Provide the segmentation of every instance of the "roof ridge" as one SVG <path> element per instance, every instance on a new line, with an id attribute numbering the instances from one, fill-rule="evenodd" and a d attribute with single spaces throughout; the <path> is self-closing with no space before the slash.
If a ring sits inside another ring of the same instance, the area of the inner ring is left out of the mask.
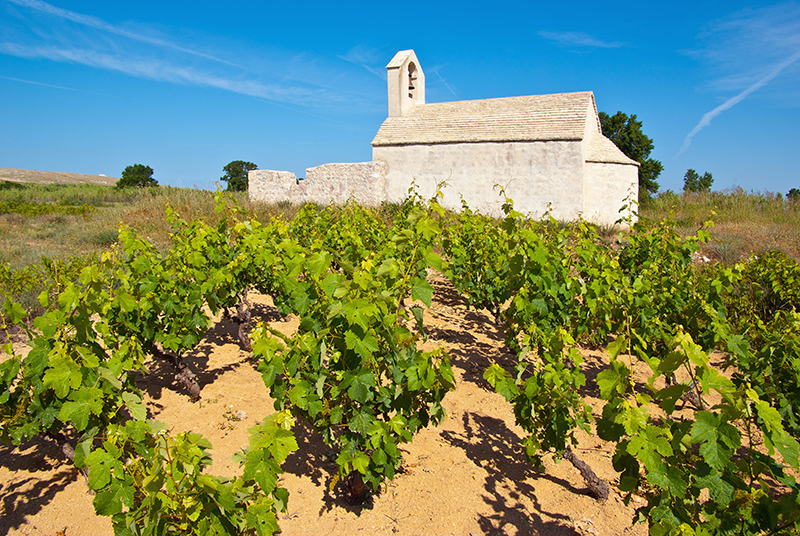
<path id="1" fill-rule="evenodd" d="M 577 140 L 584 138 L 589 102 L 594 103 L 593 93 L 589 91 L 495 98 L 422 104 L 414 106 L 403 115 L 386 118 L 372 142 L 374 146 L 496 141 Z"/>

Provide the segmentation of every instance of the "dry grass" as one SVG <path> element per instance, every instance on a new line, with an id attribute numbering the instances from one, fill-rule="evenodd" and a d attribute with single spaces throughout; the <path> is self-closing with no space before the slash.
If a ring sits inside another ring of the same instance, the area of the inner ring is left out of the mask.
<path id="1" fill-rule="evenodd" d="M 739 188 L 730 191 L 680 195 L 669 192 L 660 195 L 641 209 L 642 218 L 659 221 L 670 216 L 676 223 L 676 228 L 683 234 L 693 234 L 705 221 L 712 220 L 715 226 L 710 230 L 712 238 L 702 252 L 710 258 L 729 264 L 748 258 L 752 254 L 760 254 L 770 250 L 780 250 L 796 261 L 800 262 L 800 202 L 790 201 L 781 196 L 769 193 L 747 192 Z"/>
<path id="2" fill-rule="evenodd" d="M 69 205 L 91 205 L 98 208 L 86 216 L 55 214 L 32 216 L 0 213 L 0 262 L 9 262 L 16 268 L 40 261 L 40 257 L 63 258 L 86 254 L 106 247 L 115 242 L 119 225 L 125 224 L 160 247 L 168 248 L 170 227 L 164 211 L 167 203 L 185 219 L 201 218 L 214 225 L 221 216 L 215 212 L 214 192 L 168 187 L 126 190 L 120 191 L 99 181 L 104 178 L 113 184 L 114 178 L 17 170 L 0 169 L 0 201 L 17 200 L 35 203 L 61 203 Z M 729 264 L 772 249 L 780 250 L 800 262 L 800 203 L 789 201 L 778 195 L 745 192 L 738 189 L 725 192 L 683 195 L 666 192 L 640 209 L 641 219 L 660 220 L 670 216 L 676 223 L 676 227 L 682 234 L 693 234 L 706 220 L 713 220 L 712 238 L 702 252 L 710 258 Z M 246 216 L 266 222 L 275 217 L 292 219 L 300 207 L 287 203 L 272 205 L 249 202 L 246 193 L 229 194 Z M 379 210 L 380 217 L 391 219 L 398 206 L 389 204 Z M 53 176 L 71 175 L 71 180 L 86 179 L 83 183 L 53 183 Z M 19 182 L 21 176 L 28 181 L 19 187 L 5 183 L 4 178 Z M 619 229 L 609 228 L 600 231 L 616 235 Z"/>
<path id="3" fill-rule="evenodd" d="M 22 188 L 0 189 L 0 200 L 16 199 L 39 203 L 62 203 L 70 205 L 88 204 L 97 207 L 95 211 L 84 216 L 57 214 L 26 216 L 18 214 L 0 214 L 0 262 L 8 262 L 15 268 L 39 262 L 42 256 L 62 259 L 91 253 L 109 246 L 116 241 L 119 226 L 124 224 L 148 239 L 158 247 L 168 248 L 170 228 L 165 210 L 168 203 L 185 221 L 200 217 L 211 224 L 218 222 L 220 217 L 215 211 L 214 192 L 180 188 L 164 187 L 118 191 L 111 186 L 79 184 L 69 186 L 61 184 L 53 185 L 29 184 Z M 259 203 L 250 203 L 246 193 L 234 193 L 229 197 L 249 216 L 265 222 L 274 217 L 292 218 L 299 207 L 289 204 L 272 206 Z"/>

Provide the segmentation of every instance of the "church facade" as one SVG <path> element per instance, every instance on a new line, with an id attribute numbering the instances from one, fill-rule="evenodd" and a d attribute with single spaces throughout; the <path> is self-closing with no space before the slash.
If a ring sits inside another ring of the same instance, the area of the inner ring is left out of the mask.
<path id="1" fill-rule="evenodd" d="M 512 199 L 516 210 L 537 219 L 547 212 L 557 219 L 569 221 L 580 217 L 596 223 L 611 224 L 618 220 L 620 207 L 629 200 L 638 200 L 638 163 L 625 156 L 601 131 L 593 93 L 583 92 L 425 104 L 425 82 L 424 73 L 413 50 L 399 51 L 388 65 L 388 116 L 372 141 L 373 162 L 352 164 L 328 164 L 309 169 L 305 180 L 298 182 L 291 173 L 262 170 L 250 171 L 250 198 L 273 202 L 281 200 L 327 202 L 343 202 L 349 199 L 370 204 L 386 201 L 402 201 L 413 184 L 423 197 L 431 197 L 441 184 L 443 207 L 459 210 L 463 198 L 472 209 L 486 214 L 499 215 L 504 201 L 501 190 Z"/>

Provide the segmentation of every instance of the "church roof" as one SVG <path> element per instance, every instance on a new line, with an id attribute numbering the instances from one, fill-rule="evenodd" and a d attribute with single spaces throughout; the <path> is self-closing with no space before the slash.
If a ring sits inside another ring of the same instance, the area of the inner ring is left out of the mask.
<path id="1" fill-rule="evenodd" d="M 599 133 L 590 133 L 588 137 L 586 161 L 591 162 L 629 164 L 640 165 L 638 161 L 633 160 L 628 157 L 608 138 Z"/>
<path id="2" fill-rule="evenodd" d="M 584 136 L 587 114 L 590 109 L 594 110 L 594 98 L 592 92 L 569 93 L 436 103 L 413 106 L 404 116 L 386 118 L 372 142 L 372 146 L 451 143 L 569 140 L 581 140 Z M 597 151 L 604 151 L 601 142 Z"/>

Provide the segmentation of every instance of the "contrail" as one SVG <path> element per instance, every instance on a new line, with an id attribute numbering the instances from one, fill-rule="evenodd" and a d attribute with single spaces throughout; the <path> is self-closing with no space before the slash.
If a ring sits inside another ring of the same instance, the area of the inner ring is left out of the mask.
<path id="1" fill-rule="evenodd" d="M 0 75 L 0 79 L 35 85 L 40 86 L 57 89 L 103 96 L 108 97 L 113 97 L 113 95 L 91 91 L 50 84 L 34 81 L 4 76 Z"/>
<path id="2" fill-rule="evenodd" d="M 432 69 L 432 70 L 439 78 L 442 82 L 453 95 L 457 98 L 459 98 L 457 94 L 455 92 L 450 86 L 443 78 L 438 71 L 438 69 Z"/>
<path id="3" fill-rule="evenodd" d="M 772 72 L 739 94 L 733 97 L 704 115 L 699 122 L 686 137 L 682 146 L 676 155 L 676 157 L 681 155 L 690 145 L 693 138 L 701 129 L 709 125 L 712 119 L 719 115 L 719 114 L 745 99 L 749 95 L 771 81 L 783 70 L 800 59 L 800 50 L 776 67 Z"/>
<path id="4" fill-rule="evenodd" d="M 0 75 L 0 79 L 8 80 L 18 82 L 36 85 L 52 88 L 65 90 L 77 92 L 83 92 L 84 90 L 55 85 L 33 81 L 4 76 Z"/>

